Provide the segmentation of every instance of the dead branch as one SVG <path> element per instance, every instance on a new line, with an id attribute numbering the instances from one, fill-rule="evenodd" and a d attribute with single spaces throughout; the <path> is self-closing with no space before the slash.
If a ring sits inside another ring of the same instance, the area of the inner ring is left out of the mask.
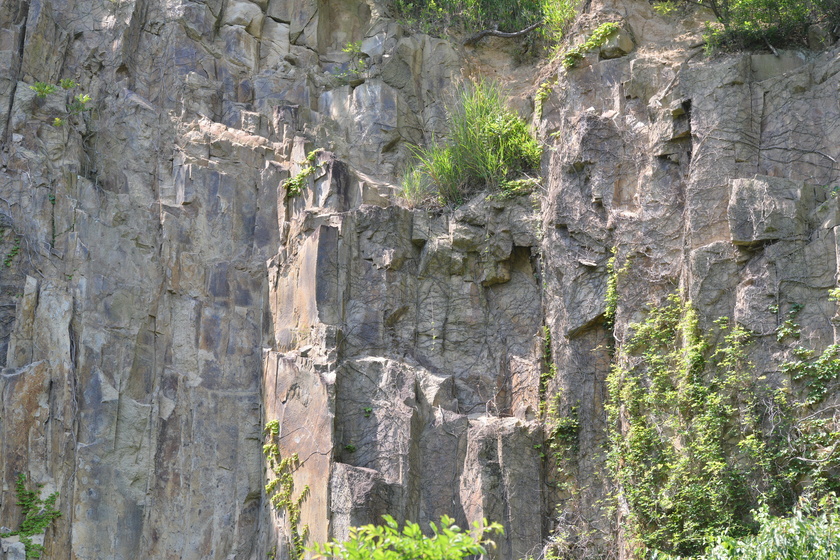
<path id="1" fill-rule="evenodd" d="M 517 32 L 502 32 L 495 29 L 489 30 L 484 30 L 479 32 L 467 39 L 464 43 L 465 46 L 474 46 L 478 41 L 487 36 L 493 36 L 505 38 L 514 38 L 523 36 L 537 28 L 545 22 L 541 20 Z"/>

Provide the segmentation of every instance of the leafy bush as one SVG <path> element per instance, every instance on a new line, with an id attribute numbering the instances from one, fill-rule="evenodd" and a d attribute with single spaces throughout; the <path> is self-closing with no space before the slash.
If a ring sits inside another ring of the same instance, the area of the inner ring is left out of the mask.
<path id="1" fill-rule="evenodd" d="M 706 552 L 695 559 L 698 560 L 840 560 L 840 507 L 834 497 L 822 501 L 814 511 L 806 504 L 797 507 L 790 517 L 779 517 L 771 516 L 767 507 L 762 507 L 755 515 L 760 527 L 756 535 L 738 539 L 727 536 L 718 536 Z M 680 558 L 659 552 L 653 554 L 652 560 L 676 560 Z"/>
<path id="2" fill-rule="evenodd" d="M 631 336 L 615 349 L 616 361 L 608 377 L 609 400 L 607 406 L 610 441 L 608 464 L 618 485 L 618 494 L 628 509 L 627 532 L 646 548 L 685 555 L 700 554 L 713 536 L 723 534 L 736 539 L 751 534 L 758 527 L 751 511 L 759 501 L 779 512 L 791 511 L 799 493 L 819 497 L 840 489 L 836 474 L 840 464 L 840 430 L 832 408 L 814 409 L 828 397 L 840 376 L 838 348 L 831 346 L 820 356 L 801 348 L 790 349 L 796 360 L 782 364 L 780 370 L 790 376 L 774 387 L 747 358 L 752 333 L 722 317 L 716 321 L 717 328 L 701 333 L 696 310 L 678 294 L 672 294 L 666 304 L 650 308 L 644 321 L 630 325 Z"/>
<path id="3" fill-rule="evenodd" d="M 37 97 L 42 98 L 42 99 L 55 92 L 58 89 L 55 85 L 42 82 L 35 82 L 34 84 L 29 86 L 30 89 L 36 92 Z"/>
<path id="4" fill-rule="evenodd" d="M 521 30 L 538 21 L 543 21 L 542 32 L 543 36 L 550 40 L 560 40 L 564 26 L 576 15 L 577 0 L 396 0 L 397 16 L 410 26 L 419 28 L 424 32 L 442 36 L 448 29 L 473 32 L 478 30 L 498 28 L 499 31 L 510 32 Z"/>
<path id="5" fill-rule="evenodd" d="M 283 181 L 282 185 L 285 189 L 288 196 L 293 197 L 302 193 L 306 185 L 306 180 L 310 175 L 314 174 L 317 168 L 316 161 L 318 154 L 321 150 L 317 149 L 309 152 L 305 160 L 299 163 L 300 167 L 300 171 L 295 175 Z"/>
<path id="6" fill-rule="evenodd" d="M 705 37 L 709 49 L 730 50 L 789 46 L 806 43 L 808 27 L 813 24 L 824 23 L 834 26 L 840 23 L 840 0 L 816 0 L 805 2 L 798 0 L 701 0 L 697 2 L 690 0 L 682 0 L 683 4 L 699 4 L 710 9 L 718 19 L 719 24 L 708 27 Z"/>
<path id="7" fill-rule="evenodd" d="M 470 84 L 461 89 L 457 102 L 449 113 L 450 135 L 448 142 L 434 142 L 428 148 L 416 148 L 417 164 L 407 175 L 408 181 L 403 184 L 403 193 L 434 193 L 440 203 L 462 203 L 467 195 L 483 187 L 497 189 L 529 172 L 538 171 L 542 148 L 531 134 L 525 121 L 505 105 L 504 97 L 498 84 L 482 81 Z"/>
<path id="8" fill-rule="evenodd" d="M 454 519 L 447 516 L 442 517 L 439 524 L 431 523 L 432 536 L 425 536 L 418 524 L 409 522 L 400 530 L 396 521 L 387 514 L 384 518 L 385 524 L 380 526 L 368 525 L 350 529 L 350 538 L 343 542 L 333 542 L 314 546 L 312 552 L 316 558 L 332 558 L 338 560 L 459 560 L 467 557 L 487 554 L 486 546 L 494 546 L 493 541 L 484 537 L 489 533 L 503 534 L 502 526 L 497 523 L 474 523 L 471 533 L 464 531 L 454 523 Z"/>
<path id="9" fill-rule="evenodd" d="M 62 117 L 54 117 L 51 124 L 56 127 L 60 127 L 64 125 L 68 116 L 79 115 L 91 109 L 88 105 L 92 99 L 89 95 L 81 93 L 77 94 L 71 98 L 72 93 L 67 91 L 66 95 L 67 99 L 65 113 Z M 35 92 L 37 97 L 43 99 L 59 90 L 59 85 L 62 90 L 72 90 L 80 85 L 72 79 L 61 79 L 58 85 L 41 82 L 36 82 L 28 87 Z"/>

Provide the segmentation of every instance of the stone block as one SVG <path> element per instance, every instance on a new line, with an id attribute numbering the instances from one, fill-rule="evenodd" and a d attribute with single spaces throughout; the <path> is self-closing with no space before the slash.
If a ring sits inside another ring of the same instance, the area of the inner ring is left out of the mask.
<path id="1" fill-rule="evenodd" d="M 229 4 L 224 13 L 224 25 L 234 25 L 243 26 L 250 34 L 258 37 L 263 24 L 263 15 L 262 11 L 256 4 L 249 2 L 234 2 Z"/>
<path id="2" fill-rule="evenodd" d="M 263 69 L 276 67 L 282 63 L 285 56 L 289 54 L 290 50 L 290 26 L 286 23 L 280 23 L 270 18 L 266 18 L 263 24 L 260 45 L 260 64 Z"/>
<path id="3" fill-rule="evenodd" d="M 23 543 L 21 543 L 18 536 L 14 536 L 12 537 L 4 538 L 0 539 L 0 560 L 26 560 L 25 547 Z"/>
<path id="4" fill-rule="evenodd" d="M 737 245 L 753 245 L 783 239 L 793 240 L 806 234 L 808 213 L 813 205 L 813 196 L 803 183 L 777 177 L 757 176 L 749 179 L 736 179 L 732 181 L 730 199 L 727 213 L 730 229 L 732 242 Z"/>
<path id="5" fill-rule="evenodd" d="M 606 59 L 618 58 L 629 54 L 635 47 L 635 43 L 629 33 L 623 29 L 619 29 L 618 31 L 611 35 L 608 39 L 600 48 L 600 57 Z"/>

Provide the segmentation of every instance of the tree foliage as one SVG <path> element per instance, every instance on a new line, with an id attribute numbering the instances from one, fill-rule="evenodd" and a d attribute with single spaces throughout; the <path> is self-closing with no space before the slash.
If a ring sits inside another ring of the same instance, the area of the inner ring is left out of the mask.
<path id="1" fill-rule="evenodd" d="M 687 5 L 699 4 L 711 10 L 719 22 L 717 25 L 710 25 L 706 34 L 707 45 L 712 49 L 730 50 L 745 49 L 762 49 L 787 46 L 806 45 L 809 26 L 816 24 L 825 24 L 830 27 L 840 24 L 840 0 L 682 0 Z"/>
<path id="2" fill-rule="evenodd" d="M 576 15 L 577 0 L 396 0 L 395 4 L 397 15 L 403 22 L 426 33 L 441 35 L 452 29 L 470 32 L 486 29 L 496 29 L 503 32 L 513 32 L 521 30 L 537 22 L 544 22 L 539 32 L 548 40 L 555 41 L 560 39 L 564 26 Z"/>
<path id="3" fill-rule="evenodd" d="M 709 549 L 695 560 L 840 560 L 840 506 L 834 496 L 828 496 L 815 507 L 807 502 L 797 506 L 789 517 L 778 517 L 770 515 L 769 508 L 765 505 L 754 513 L 760 527 L 758 534 L 739 539 L 726 535 L 720 535 L 714 538 Z M 654 553 L 652 560 L 676 560 L 679 558 L 663 553 Z"/>
<path id="4" fill-rule="evenodd" d="M 396 521 L 391 516 L 385 515 L 385 525 L 369 525 L 351 528 L 349 539 L 343 542 L 331 542 L 313 547 L 312 552 L 316 558 L 343 560 L 460 560 L 467 557 L 485 555 L 489 546 L 494 546 L 494 542 L 485 536 L 493 533 L 500 534 L 504 532 L 499 523 L 475 522 L 471 531 L 465 531 L 456 525 L 454 519 L 447 516 L 442 516 L 439 525 L 430 522 L 432 536 L 425 536 L 418 524 L 409 522 L 400 530 Z"/>

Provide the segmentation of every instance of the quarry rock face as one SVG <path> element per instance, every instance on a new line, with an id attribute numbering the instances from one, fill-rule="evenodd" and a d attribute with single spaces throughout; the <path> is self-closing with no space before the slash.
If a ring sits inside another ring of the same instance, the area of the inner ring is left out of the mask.
<path id="1" fill-rule="evenodd" d="M 604 464 L 606 379 L 611 331 L 604 326 L 608 257 L 631 263 L 621 279 L 614 333 L 619 341 L 646 306 L 681 288 L 697 308 L 703 325 L 727 315 L 762 336 L 750 354 L 757 364 L 776 364 L 778 318 L 796 303 L 803 335 L 817 351 L 837 341 L 828 290 L 837 283 L 838 174 L 840 53 L 836 50 L 727 55 L 708 60 L 695 49 L 701 23 L 665 21 L 643 1 L 596 5 L 591 13 L 623 14 L 618 37 L 570 71 L 524 67 L 494 41 L 468 49 L 457 43 L 412 32 L 390 17 L 390 6 L 374 1 L 165 2 L 136 0 L 95 4 L 13 0 L 0 6 L 0 278 L 0 489 L 0 525 L 16 529 L 21 521 L 13 486 L 20 472 L 46 496 L 57 490 L 60 516 L 45 533 L 46 558 L 252 559 L 294 557 L 294 532 L 308 532 L 307 544 L 346 536 L 349 527 L 378 521 L 383 514 L 424 523 L 448 514 L 462 524 L 486 518 L 506 526 L 493 557 L 513 560 L 535 554 L 553 531 L 596 532 L 605 540 L 621 531 L 600 505 L 612 486 Z M 543 80 L 554 83 L 536 121 L 545 145 L 542 187 L 530 195 L 505 200 L 481 195 L 458 208 L 427 210 L 398 206 L 395 185 L 415 146 L 446 134 L 446 105 L 462 78 L 492 71 L 516 92 L 533 92 Z M 580 432 L 562 486 L 545 449 L 545 401 L 576 415 Z M 301 519 L 271 505 L 264 486 L 274 478 L 263 453 L 274 420 L 279 457 L 288 458 Z M 73 79 L 79 86 L 39 97 L 30 85 Z M 20 558 L 22 544 L 2 539 L 0 559 Z M 77 93 L 90 94 L 89 112 L 67 110 Z M 302 192 L 290 197 L 283 182 L 304 172 Z"/>

